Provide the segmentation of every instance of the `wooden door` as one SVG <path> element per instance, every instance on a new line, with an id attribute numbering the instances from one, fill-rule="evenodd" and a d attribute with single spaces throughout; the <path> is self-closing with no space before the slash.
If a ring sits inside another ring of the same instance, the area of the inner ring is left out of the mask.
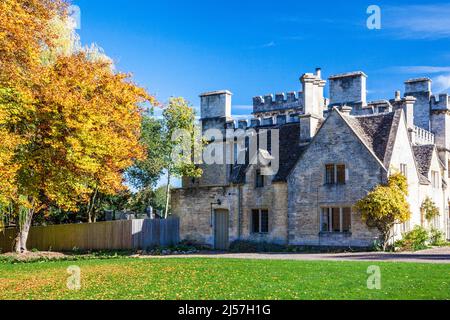
<path id="1" fill-rule="evenodd" d="M 215 223 L 214 230 L 214 249 L 219 250 L 225 251 L 229 249 L 229 212 L 226 210 L 215 210 L 214 219 Z"/>

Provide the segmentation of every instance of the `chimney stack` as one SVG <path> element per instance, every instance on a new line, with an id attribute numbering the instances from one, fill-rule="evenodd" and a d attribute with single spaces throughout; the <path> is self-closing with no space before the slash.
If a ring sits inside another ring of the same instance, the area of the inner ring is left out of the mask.
<path id="1" fill-rule="evenodd" d="M 367 76 L 364 72 L 359 71 L 355 72 L 347 73 L 332 76 L 329 78 L 330 84 L 330 106 L 340 106 L 346 104 L 353 106 L 357 106 L 362 107 L 367 105 Z"/>

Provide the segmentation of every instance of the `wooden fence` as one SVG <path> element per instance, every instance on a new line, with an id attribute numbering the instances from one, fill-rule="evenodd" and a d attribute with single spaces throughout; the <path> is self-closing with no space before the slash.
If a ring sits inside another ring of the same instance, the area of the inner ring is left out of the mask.
<path id="1" fill-rule="evenodd" d="M 81 224 L 59 225 L 31 228 L 27 244 L 28 250 L 35 249 L 42 251 L 71 251 L 75 248 L 82 250 L 119 250 L 146 249 L 155 246 L 169 246 L 179 244 L 179 218 L 171 218 L 166 220 L 135 220 L 102 222 L 90 224 Z M 16 230 L 7 228 L 4 232 L 0 232 L 0 252 L 9 252 L 13 250 L 13 247 Z"/>

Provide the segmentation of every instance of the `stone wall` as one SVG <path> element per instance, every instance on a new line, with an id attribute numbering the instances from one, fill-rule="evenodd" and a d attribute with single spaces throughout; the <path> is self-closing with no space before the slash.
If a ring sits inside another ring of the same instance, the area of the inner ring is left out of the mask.
<path id="1" fill-rule="evenodd" d="M 383 181 L 382 166 L 363 145 L 337 112 L 333 112 L 321 129 L 309 148 L 302 157 L 289 178 L 288 185 L 288 221 L 289 243 L 293 245 L 309 245 L 370 246 L 379 234 L 376 230 L 369 229 L 363 221 L 359 213 L 352 212 L 352 235 L 336 234 L 321 234 L 320 225 L 320 215 L 322 207 L 353 207 L 356 202 L 363 197 L 378 184 Z M 346 185 L 332 186 L 325 185 L 325 164 L 345 164 L 348 171 L 348 179 Z"/>
<path id="2" fill-rule="evenodd" d="M 239 239 L 283 244 L 287 244 L 287 183 L 281 183 L 271 184 L 270 182 L 263 188 L 255 188 L 254 183 L 249 183 L 242 186 L 214 187 L 198 187 L 173 190 L 171 200 L 173 215 L 180 217 L 180 236 L 182 240 L 191 240 L 212 246 L 214 245 L 214 231 L 211 218 L 211 203 L 216 203 L 220 199 L 221 205 L 214 204 L 212 209 L 224 209 L 229 211 L 229 229 L 230 243 Z M 252 210 L 263 209 L 269 211 L 269 234 L 253 234 L 251 228 Z M 247 181 L 255 181 L 255 170 L 250 169 L 247 175 Z"/>
<path id="3" fill-rule="evenodd" d="M 176 216 L 180 218 L 180 236 L 181 240 L 189 240 L 204 244 L 214 246 L 214 229 L 212 225 L 211 208 L 211 203 L 216 203 L 219 199 L 222 205 L 213 205 L 213 209 L 224 209 L 229 211 L 230 223 L 230 239 L 231 241 L 237 238 L 238 211 L 238 192 L 237 188 L 229 187 L 220 187 L 200 188 L 178 189 L 172 190 L 171 203 L 172 213 Z"/>
<path id="4" fill-rule="evenodd" d="M 247 184 L 242 187 L 243 203 L 243 214 L 241 239 L 264 242 L 269 242 L 283 244 L 287 243 L 287 183 L 271 183 L 270 177 L 268 177 L 264 188 L 256 188 L 255 184 L 256 178 L 256 169 L 253 167 L 248 170 L 246 177 Z M 251 216 L 254 209 L 264 209 L 269 211 L 269 234 L 252 234 L 251 229 Z"/>
<path id="5" fill-rule="evenodd" d="M 409 192 L 408 201 L 410 205 L 411 215 L 411 219 L 402 226 L 397 226 L 395 238 L 400 239 L 402 235 L 402 232 L 407 232 L 412 230 L 417 225 L 421 225 L 421 216 L 420 209 L 421 205 L 420 196 L 420 189 L 419 173 L 409 139 L 409 135 L 406 126 L 405 118 L 401 116 L 395 142 L 391 147 L 392 152 L 390 162 L 390 168 L 391 173 L 400 172 L 401 164 L 407 164 L 407 176 L 409 188 Z"/>

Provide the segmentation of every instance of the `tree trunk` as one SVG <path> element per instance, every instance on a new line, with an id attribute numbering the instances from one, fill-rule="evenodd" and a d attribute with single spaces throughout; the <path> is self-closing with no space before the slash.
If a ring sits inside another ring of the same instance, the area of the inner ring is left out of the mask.
<path id="1" fill-rule="evenodd" d="M 171 175 L 171 171 L 172 170 L 168 169 L 168 176 L 166 190 L 166 196 L 165 213 L 164 218 L 167 219 L 168 217 L 169 210 L 170 196 L 170 191 Z"/>
<path id="2" fill-rule="evenodd" d="M 383 251 L 387 251 L 387 250 L 391 237 L 393 238 L 395 235 L 396 234 L 391 235 L 392 231 L 392 228 L 387 229 L 389 230 L 384 231 L 383 236 Z"/>
<path id="3" fill-rule="evenodd" d="M 24 219 L 22 225 L 18 224 L 18 231 L 17 236 L 15 240 L 15 249 L 16 253 L 22 253 L 27 252 L 27 242 L 29 233 L 31 226 L 34 213 L 34 208 L 32 209 L 28 209 L 27 211 Z"/>
<path id="4" fill-rule="evenodd" d="M 96 198 L 98 193 L 98 189 L 96 189 L 88 205 L 88 223 L 91 223 L 96 222 L 96 218 L 94 215 L 94 211 Z"/>

